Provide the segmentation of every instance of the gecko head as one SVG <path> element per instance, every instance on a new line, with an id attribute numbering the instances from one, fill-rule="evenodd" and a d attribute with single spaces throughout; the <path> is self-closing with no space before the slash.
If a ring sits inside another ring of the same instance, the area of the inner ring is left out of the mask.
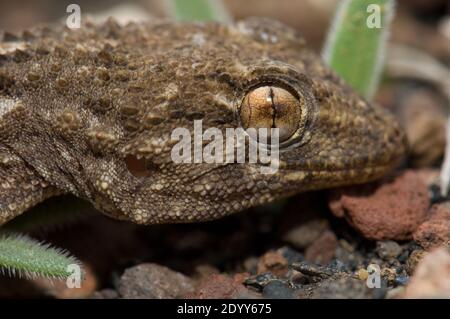
<path id="1" fill-rule="evenodd" d="M 93 173 L 102 209 L 120 218 L 125 218 L 141 224 L 203 221 L 217 218 L 303 191 L 367 182 L 379 178 L 398 164 L 405 150 L 404 136 L 398 124 L 388 112 L 360 97 L 316 56 L 305 48 L 303 40 L 291 29 L 273 21 L 248 20 L 240 24 L 225 27 L 217 24 L 194 24 L 174 26 L 168 34 L 177 37 L 178 43 L 159 43 L 161 49 L 153 49 L 150 61 L 144 53 L 135 63 L 140 73 L 139 94 L 134 89 L 120 98 L 117 107 L 119 123 L 116 129 L 122 136 L 105 162 L 103 170 L 97 164 Z M 227 134 L 237 134 L 239 130 L 244 132 L 244 161 L 238 161 L 237 136 L 230 142 Z M 250 159 L 251 145 L 265 151 L 270 161 L 264 161 L 257 155 L 255 162 Z M 267 129 L 268 139 L 252 136 L 250 129 Z M 228 141 L 234 150 L 228 149 Z M 232 153 L 232 159 L 226 157 Z"/>

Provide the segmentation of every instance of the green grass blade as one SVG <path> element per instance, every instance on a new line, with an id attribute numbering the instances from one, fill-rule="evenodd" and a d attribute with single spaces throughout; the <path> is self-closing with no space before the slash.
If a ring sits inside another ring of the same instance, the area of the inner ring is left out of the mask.
<path id="1" fill-rule="evenodd" d="M 26 236 L 22 235 L 6 233 L 0 233 L 0 272 L 14 276 L 31 278 L 36 277 L 41 277 L 53 279 L 64 279 L 73 274 L 68 271 L 68 266 L 74 264 L 81 265 L 75 258 L 71 256 L 65 251 L 58 248 L 54 248 L 47 244 L 40 243 Z"/>
<path id="2" fill-rule="evenodd" d="M 213 21 L 228 22 L 231 20 L 228 12 L 223 4 L 221 0 L 169 0 L 167 1 L 170 13 L 175 19 L 179 20 L 202 21 Z"/>
<path id="3" fill-rule="evenodd" d="M 394 14 L 395 0 L 343 0 L 340 4 L 337 11 L 324 48 L 323 55 L 325 61 L 343 78 L 353 87 L 363 95 L 368 98 L 372 98 L 377 88 L 384 61 L 387 38 L 389 33 L 390 23 Z M 377 26 L 377 21 L 380 22 Z"/>

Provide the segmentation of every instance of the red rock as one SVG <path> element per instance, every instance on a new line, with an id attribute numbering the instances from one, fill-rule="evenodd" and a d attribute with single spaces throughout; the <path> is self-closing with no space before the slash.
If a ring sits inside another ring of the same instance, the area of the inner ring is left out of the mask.
<path id="1" fill-rule="evenodd" d="M 366 238 L 374 240 L 385 240 L 389 239 L 398 240 L 404 240 L 411 239 L 414 232 L 426 218 L 429 205 L 428 193 L 428 189 L 423 177 L 420 173 L 408 170 L 397 176 L 392 180 L 385 180 L 383 184 L 376 183 L 339 189 L 335 190 L 330 193 L 329 206 L 334 215 L 338 217 L 343 217 Z"/>
<path id="2" fill-rule="evenodd" d="M 429 219 L 420 225 L 418 229 L 414 232 L 413 237 L 421 246 L 427 250 L 441 245 L 450 242 L 450 210 L 449 203 L 444 204 L 438 204 L 433 206 L 430 211 L 430 215 Z"/>
<path id="3" fill-rule="evenodd" d="M 207 278 L 203 279 L 200 283 L 197 290 L 194 293 L 187 296 L 188 298 L 203 299 L 232 299 L 239 298 L 252 297 L 252 293 L 241 283 L 250 276 L 247 274 L 237 274 L 234 278 L 221 274 L 213 274 Z"/>
<path id="4" fill-rule="evenodd" d="M 430 252 L 421 260 L 414 273 L 414 274 L 405 290 L 404 298 L 450 298 L 450 253 L 448 248 L 440 247 Z"/>
<path id="5" fill-rule="evenodd" d="M 238 283 L 243 284 L 245 280 L 249 278 L 250 275 L 251 274 L 243 272 L 245 273 L 238 273 L 233 276 L 233 280 Z"/>
<path id="6" fill-rule="evenodd" d="M 275 275 L 279 277 L 283 276 L 287 273 L 288 269 L 288 263 L 282 254 L 280 250 L 275 251 L 270 251 L 264 254 L 259 260 L 257 267 L 257 273 L 259 274 L 267 272 L 271 272 Z"/>
<path id="7" fill-rule="evenodd" d="M 327 230 L 311 245 L 307 248 L 305 252 L 305 256 L 306 260 L 312 262 L 320 264 L 325 264 L 331 261 L 335 256 L 335 252 L 338 244 L 338 240 L 333 232 L 329 230 Z"/>

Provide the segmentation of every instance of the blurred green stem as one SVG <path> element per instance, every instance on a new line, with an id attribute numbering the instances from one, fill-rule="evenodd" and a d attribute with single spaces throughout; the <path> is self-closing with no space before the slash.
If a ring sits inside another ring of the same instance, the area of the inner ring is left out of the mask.
<path id="1" fill-rule="evenodd" d="M 208 21 L 215 21 L 226 22 L 224 23 L 231 21 L 230 16 L 226 8 L 221 0 L 167 0 L 170 12 L 173 17 L 178 20 Z"/>
<path id="2" fill-rule="evenodd" d="M 11 275 L 25 276 L 30 278 L 39 276 L 46 278 L 64 279 L 71 275 L 70 267 L 81 264 L 73 257 L 69 255 L 66 251 L 56 248 L 50 247 L 50 245 L 40 243 L 24 235 L 5 232 L 0 232 L 0 268 L 1 272 Z"/>
<path id="3" fill-rule="evenodd" d="M 372 98 L 377 89 L 381 72 L 384 65 L 384 60 L 386 47 L 387 37 L 389 33 L 390 23 L 393 17 L 395 4 L 394 0 L 343 0 L 339 5 L 323 51 L 323 56 L 326 62 L 343 78 L 354 88 L 367 98 Z"/>

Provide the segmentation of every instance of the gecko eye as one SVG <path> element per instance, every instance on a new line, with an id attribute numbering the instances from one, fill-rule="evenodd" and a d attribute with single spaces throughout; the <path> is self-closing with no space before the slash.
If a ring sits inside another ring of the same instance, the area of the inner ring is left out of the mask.
<path id="1" fill-rule="evenodd" d="M 302 109 L 299 97 L 295 94 L 281 87 L 267 85 L 258 87 L 247 93 L 242 102 L 240 109 L 240 116 L 242 125 L 244 129 L 251 128 L 259 129 L 260 128 L 267 128 L 269 133 L 271 128 L 279 128 L 279 140 L 282 142 L 290 138 L 296 132 L 299 127 Z"/>

